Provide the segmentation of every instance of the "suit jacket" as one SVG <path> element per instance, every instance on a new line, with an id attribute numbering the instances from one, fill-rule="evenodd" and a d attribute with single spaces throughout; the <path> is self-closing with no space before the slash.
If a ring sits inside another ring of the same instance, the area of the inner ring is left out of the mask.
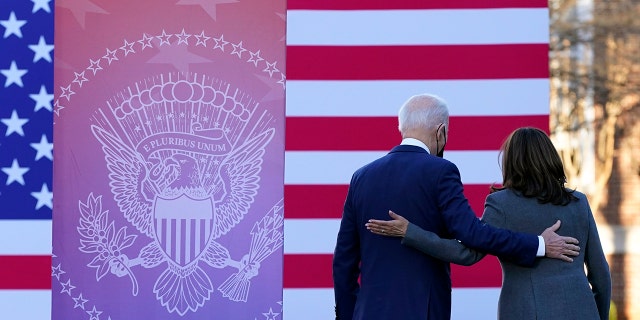
<path id="1" fill-rule="evenodd" d="M 499 257 L 503 272 L 503 280 L 498 309 L 499 319 L 555 319 L 570 320 L 609 319 L 609 307 L 611 296 L 611 279 L 608 265 L 603 252 L 595 222 L 586 198 L 581 192 L 573 192 L 578 199 L 564 207 L 550 204 L 539 204 L 536 199 L 523 197 L 517 192 L 510 190 L 504 190 L 492 194 L 487 197 L 482 220 L 495 226 L 525 232 L 540 233 L 559 219 L 562 223 L 559 234 L 577 238 L 581 247 L 580 254 L 570 263 L 554 259 L 538 259 L 532 268 L 523 268 L 504 258 Z M 481 259 L 484 255 L 464 247 L 459 242 L 438 238 L 436 234 L 421 229 L 414 225 L 410 225 L 402 244 L 417 248 L 422 251 L 444 260 L 467 265 L 472 264 Z M 584 275 L 586 266 L 588 276 Z"/>
<path id="2" fill-rule="evenodd" d="M 401 239 L 376 235 L 366 230 L 365 223 L 370 219 L 388 219 L 388 209 L 404 215 L 419 227 L 446 238 L 457 238 L 473 248 L 503 255 L 524 265 L 534 264 L 538 243 L 537 236 L 533 234 L 517 234 L 510 231 L 497 229 L 482 223 L 474 214 L 463 194 L 462 185 L 457 167 L 449 161 L 431 155 L 425 150 L 417 146 L 401 145 L 395 147 L 385 156 L 359 169 L 353 174 L 345 203 L 333 261 L 333 273 L 337 319 L 346 320 L 357 319 L 376 320 L 401 319 L 405 320 L 420 319 L 450 319 L 451 292 L 450 263 L 439 260 L 408 247 L 401 245 Z"/>

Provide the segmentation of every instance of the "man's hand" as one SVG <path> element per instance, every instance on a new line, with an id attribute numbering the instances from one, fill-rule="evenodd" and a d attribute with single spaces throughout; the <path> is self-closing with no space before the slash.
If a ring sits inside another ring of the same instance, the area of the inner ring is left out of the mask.
<path id="1" fill-rule="evenodd" d="M 389 210 L 389 215 L 393 220 L 386 221 L 380 220 L 370 219 L 365 225 L 367 229 L 374 233 L 379 235 L 399 237 L 404 237 L 406 233 L 408 226 L 408 220 L 401 216 L 394 213 L 393 211 Z"/>
<path id="2" fill-rule="evenodd" d="M 572 256 L 578 256 L 580 248 L 578 245 L 578 240 L 574 238 L 560 236 L 554 232 L 559 229 L 561 222 L 559 219 L 555 224 L 545 230 L 541 235 L 543 237 L 545 244 L 545 255 L 546 257 L 558 259 L 569 262 L 573 261 Z"/>

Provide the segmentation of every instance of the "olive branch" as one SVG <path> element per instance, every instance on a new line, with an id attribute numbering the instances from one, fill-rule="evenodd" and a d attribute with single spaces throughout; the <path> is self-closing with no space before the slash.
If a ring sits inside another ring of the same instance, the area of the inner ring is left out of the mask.
<path id="1" fill-rule="evenodd" d="M 95 253 L 94 257 L 86 266 L 96 269 L 96 280 L 99 281 L 110 271 L 116 275 L 121 276 L 127 274 L 131 280 L 132 284 L 132 292 L 134 296 L 138 294 L 138 283 L 132 271 L 127 264 L 128 258 L 121 252 L 126 248 L 130 247 L 134 242 L 138 235 L 127 235 L 126 226 L 121 227 L 116 233 L 114 222 L 108 220 L 108 210 L 103 211 L 102 204 L 102 196 L 94 197 L 93 193 L 90 193 L 86 203 L 79 202 L 79 210 L 81 214 L 80 223 L 77 230 L 81 237 L 79 250 L 84 253 Z"/>

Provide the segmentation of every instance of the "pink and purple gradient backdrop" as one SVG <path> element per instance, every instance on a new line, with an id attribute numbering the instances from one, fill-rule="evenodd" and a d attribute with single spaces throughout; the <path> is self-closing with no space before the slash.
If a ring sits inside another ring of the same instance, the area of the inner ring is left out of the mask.
<path id="1" fill-rule="evenodd" d="M 265 147 L 257 194 L 243 220 L 216 241 L 229 250 L 232 259 L 238 260 L 249 251 L 251 228 L 283 197 L 284 173 L 284 119 L 285 1 L 171 0 L 124 1 L 120 0 L 69 1 L 57 0 L 56 4 L 55 57 L 54 155 L 53 268 L 53 319 L 130 319 L 134 317 L 173 319 L 248 319 L 270 317 L 282 312 L 282 248 L 274 252 L 261 263 L 259 274 L 252 279 L 247 302 L 234 302 L 222 296 L 215 288 L 237 269 L 231 267 L 216 269 L 200 261 L 200 266 L 209 276 L 214 289 L 209 300 L 195 311 L 188 311 L 182 316 L 168 312 L 160 303 L 153 292 L 154 283 L 168 263 L 147 269 L 137 266 L 135 272 L 139 287 L 137 296 L 132 295 L 131 281 L 126 277 L 117 277 L 110 272 L 97 282 L 95 269 L 87 266 L 93 255 L 79 251 L 80 236 L 77 230 L 80 218 L 79 202 L 86 202 L 90 192 L 95 196 L 102 195 L 102 207 L 117 230 L 124 226 L 128 235 L 137 235 L 136 241 L 125 251 L 130 258 L 135 257 L 143 246 L 153 240 L 128 222 L 115 200 L 109 184 L 109 171 L 101 144 L 93 135 L 90 126 L 104 124 L 100 114 L 109 112 L 110 107 L 131 95 L 133 89 L 169 79 L 206 79 L 223 87 L 227 86 L 255 108 L 254 121 L 265 112 L 271 120 L 260 126 L 274 128 L 274 137 Z M 162 35 L 170 35 L 168 43 L 162 43 Z M 107 115 L 111 125 L 115 124 L 114 116 Z"/>

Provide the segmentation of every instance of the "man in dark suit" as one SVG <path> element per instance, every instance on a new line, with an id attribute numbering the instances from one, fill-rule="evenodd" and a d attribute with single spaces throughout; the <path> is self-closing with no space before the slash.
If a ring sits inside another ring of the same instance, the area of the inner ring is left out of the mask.
<path id="1" fill-rule="evenodd" d="M 399 129 L 403 139 L 401 145 L 395 147 L 386 155 L 360 168 L 353 174 L 345 203 L 333 261 L 333 273 L 337 320 L 386 320 L 391 319 L 414 320 L 450 320 L 451 298 L 450 264 L 431 257 L 411 248 L 402 246 L 398 238 L 378 236 L 366 230 L 365 225 L 369 219 L 387 219 L 389 210 L 405 213 L 407 219 L 423 229 L 434 232 L 441 237 L 457 239 L 469 247 L 508 259 L 524 266 L 531 266 L 539 255 L 569 261 L 578 254 L 577 240 L 569 237 L 561 237 L 554 232 L 559 226 L 559 222 L 539 235 L 516 233 L 483 224 L 472 211 L 464 195 L 459 172 L 454 164 L 441 158 L 446 143 L 449 118 L 447 106 L 443 100 L 434 95 L 419 95 L 410 98 L 399 110 Z"/>

